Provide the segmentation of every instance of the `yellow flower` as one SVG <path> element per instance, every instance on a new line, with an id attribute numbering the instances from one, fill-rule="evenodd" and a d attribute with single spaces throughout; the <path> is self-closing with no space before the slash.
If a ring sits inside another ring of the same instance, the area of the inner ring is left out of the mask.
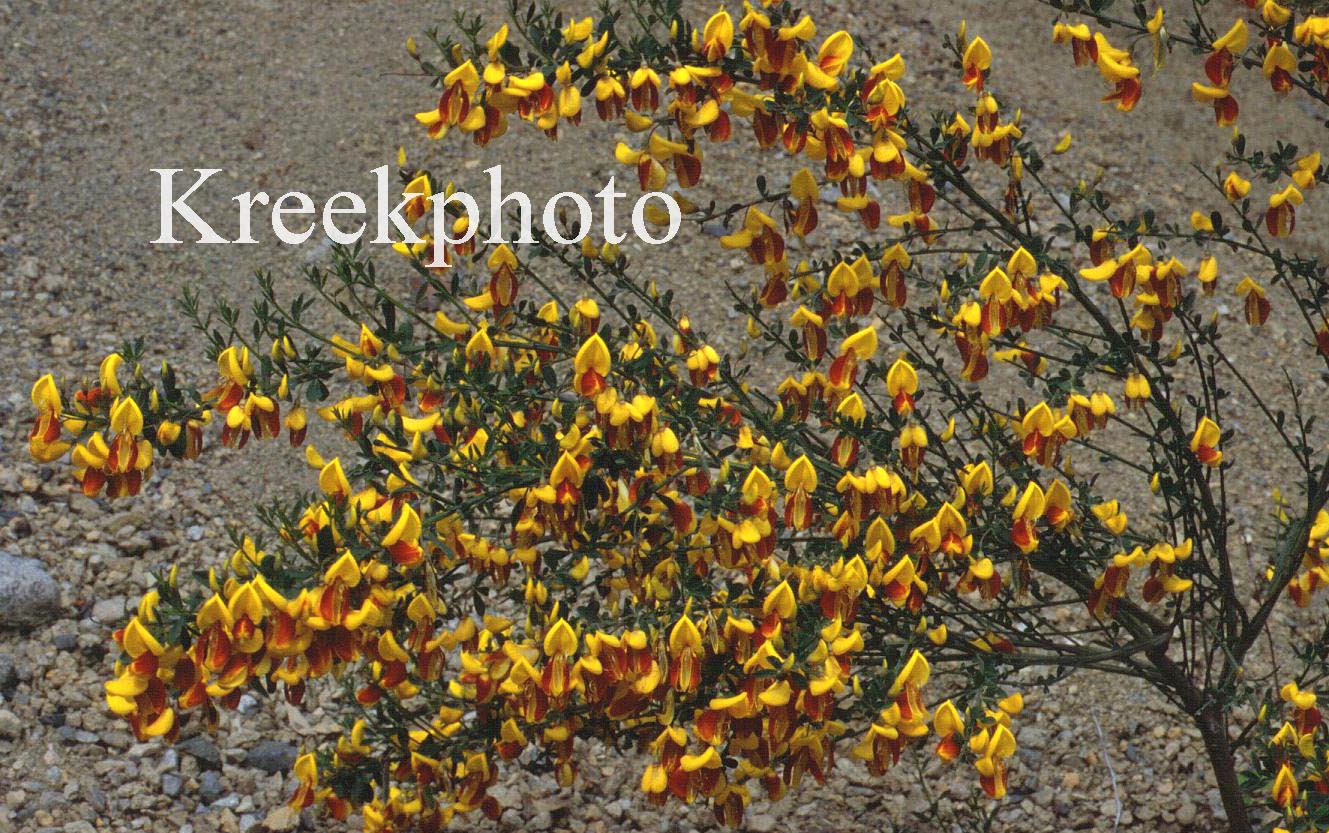
<path id="1" fill-rule="evenodd" d="M 1252 184 L 1234 171 L 1228 174 L 1223 183 L 1223 190 L 1229 201 L 1234 202 L 1243 198 L 1248 194 Z"/>
<path id="2" fill-rule="evenodd" d="M 1291 177 L 1296 185 L 1302 189 L 1310 189 L 1316 184 L 1321 162 L 1321 153 L 1316 151 L 1296 161 Z"/>
<path id="3" fill-rule="evenodd" d="M 734 34 L 734 25 L 732 19 L 726 11 L 722 10 L 712 16 L 706 23 L 701 35 L 700 45 L 698 49 L 703 58 L 709 61 L 717 61 L 727 53 L 732 45 Z"/>
<path id="4" fill-rule="evenodd" d="M 1212 46 L 1215 51 L 1226 51 L 1235 55 L 1243 53 L 1247 48 L 1249 36 L 1249 31 L 1244 19 L 1238 18 L 1226 33 L 1213 42 Z"/>
<path id="5" fill-rule="evenodd" d="M 34 385 L 31 392 L 31 400 L 38 413 L 29 434 L 29 453 L 37 462 L 48 463 L 57 460 L 70 449 L 71 443 L 61 440 L 62 426 L 61 422 L 62 406 L 60 394 L 52 376 L 48 374 L 39 379 Z"/>
<path id="6" fill-rule="evenodd" d="M 913 411 L 915 403 L 914 397 L 918 389 L 918 375 L 914 368 L 903 356 L 893 364 L 888 371 L 886 379 L 888 393 L 892 398 L 892 405 L 897 414 L 906 416 Z"/>
<path id="7" fill-rule="evenodd" d="M 1271 789 L 1274 802 L 1277 806 L 1286 810 L 1291 808 L 1296 800 L 1299 792 L 1299 786 L 1296 778 L 1291 768 L 1287 763 L 1283 763 L 1277 773 Z"/>
<path id="8" fill-rule="evenodd" d="M 1218 425 L 1207 417 L 1202 417 L 1198 424 L 1190 442 L 1190 448 L 1200 462 L 1211 467 L 1217 466 L 1222 462 L 1223 454 L 1218 448 L 1221 437 L 1221 431 Z"/>
<path id="9" fill-rule="evenodd" d="M 1270 313 L 1271 306 L 1267 298 L 1265 289 L 1247 275 L 1237 286 L 1234 291 L 1237 296 L 1243 298 L 1245 319 L 1250 326 L 1260 326 L 1265 323 Z"/>
<path id="10" fill-rule="evenodd" d="M 967 45 L 962 57 L 962 64 L 964 71 L 962 80 L 966 87 L 979 92 L 983 90 L 985 76 L 991 66 L 992 56 L 991 49 L 982 37 L 977 37 Z"/>
<path id="11" fill-rule="evenodd" d="M 599 335 L 595 333 L 579 349 L 573 361 L 576 375 L 574 385 L 577 392 L 589 398 L 599 395 L 606 387 L 606 379 L 610 371 L 611 359 L 607 345 Z"/>
<path id="12" fill-rule="evenodd" d="M 1137 373 L 1131 373 L 1125 380 L 1123 393 L 1127 403 L 1128 407 L 1140 407 L 1151 398 L 1151 387 L 1147 377 Z"/>

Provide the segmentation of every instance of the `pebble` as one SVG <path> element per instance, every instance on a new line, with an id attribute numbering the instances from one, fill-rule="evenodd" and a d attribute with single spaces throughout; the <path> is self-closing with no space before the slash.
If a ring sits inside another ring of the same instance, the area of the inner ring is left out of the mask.
<path id="1" fill-rule="evenodd" d="M 203 771 L 199 778 L 198 797 L 204 804 L 210 804 L 216 801 L 221 797 L 222 791 L 221 781 L 219 773 L 213 770 Z"/>
<path id="2" fill-rule="evenodd" d="M 70 496 L 68 500 L 68 506 L 70 510 L 76 514 L 90 514 L 99 513 L 101 510 L 97 502 L 92 499 L 85 496 L 79 493 Z"/>
<path id="3" fill-rule="evenodd" d="M 0 654 L 0 694 L 7 696 L 13 693 L 19 683 L 19 677 L 13 657 L 9 654 Z"/>
<path id="4" fill-rule="evenodd" d="M 99 600 L 94 603 L 91 613 L 91 618 L 98 623 L 106 625 L 120 625 L 126 618 L 126 598 L 121 595 Z"/>
<path id="5" fill-rule="evenodd" d="M 0 738 L 10 739 L 12 740 L 21 738 L 23 734 L 24 726 L 22 721 L 11 711 L 4 709 L 0 709 Z"/>
<path id="6" fill-rule="evenodd" d="M 172 798 L 179 795 L 183 786 L 183 781 L 179 776 L 172 773 L 164 773 L 161 778 L 161 787 L 163 794 Z"/>
<path id="7" fill-rule="evenodd" d="M 1197 808 L 1195 804 L 1189 801 L 1184 801 L 1176 808 L 1175 813 L 1177 823 L 1184 828 L 1188 827 L 1195 821 L 1197 813 Z"/>
<path id="8" fill-rule="evenodd" d="M 292 830 L 299 824 L 300 818 L 298 811 L 288 805 L 283 805 L 274 809 L 267 814 L 263 821 L 264 826 L 275 833 Z"/>
<path id="9" fill-rule="evenodd" d="M 221 754 L 216 744 L 208 737 L 204 735 L 198 735 L 175 744 L 177 751 L 193 757 L 198 763 L 201 770 L 220 770 L 222 763 Z"/>
<path id="10" fill-rule="evenodd" d="M 85 786 L 84 795 L 87 802 L 92 809 L 99 813 L 103 813 L 106 811 L 108 804 L 107 796 L 103 790 L 95 784 L 90 783 Z"/>
<path id="11" fill-rule="evenodd" d="M 59 587 L 40 561 L 30 558 L 25 558 L 0 550 L 0 628 L 24 627 L 49 623 L 52 619 L 59 618 L 62 612 Z"/>
<path id="12" fill-rule="evenodd" d="M 289 771 L 295 762 L 297 755 L 297 747 L 292 744 L 269 740 L 265 740 L 253 747 L 245 756 L 244 765 L 250 768 L 257 769 L 270 774 Z"/>

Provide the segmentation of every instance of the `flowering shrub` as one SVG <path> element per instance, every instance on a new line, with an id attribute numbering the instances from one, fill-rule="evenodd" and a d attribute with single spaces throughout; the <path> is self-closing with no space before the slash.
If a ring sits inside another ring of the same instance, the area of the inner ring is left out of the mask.
<path id="1" fill-rule="evenodd" d="M 702 189 L 707 144 L 739 141 L 806 161 L 785 187 L 760 178 L 751 201 L 719 209 L 676 195 L 688 219 L 726 224 L 718 246 L 745 254 L 758 280 L 733 292 L 747 329 L 744 359 L 725 357 L 615 245 L 483 244 L 484 234 L 397 247 L 419 279 L 414 295 L 392 294 L 361 249 L 336 248 L 333 267 L 308 271 L 309 294 L 286 300 L 261 276 L 251 323 L 223 304 L 210 316 L 185 297 L 218 371 L 202 392 L 149 368 L 138 344 L 107 357 L 95 383 L 64 392 L 49 375 L 34 386 L 33 457 L 70 460 L 86 495 L 135 495 L 160 455 L 196 458 L 215 422 L 227 447 L 284 436 L 302 446 L 311 414 L 340 428 L 352 451 L 332 460 L 305 445 L 319 490 L 301 505 L 266 508 L 267 536 L 238 540 L 234 555 L 195 585 L 165 574 L 115 639 L 123 652 L 106 701 L 142 737 L 174 738 L 188 719 L 211 726 L 249 690 L 301 702 L 309 685 L 333 676 L 355 684 L 345 735 L 297 760 L 295 806 L 363 816 L 366 831 L 438 830 L 459 813 L 501 811 L 488 791 L 504 762 L 544 762 L 565 786 L 576 781 L 579 742 L 592 737 L 649 751 L 640 786 L 649 802 L 707 802 L 721 822 L 738 824 L 750 800 L 832 777 L 838 749 L 882 774 L 909 753 L 965 765 L 987 796 L 1003 798 L 1017 743 L 1021 680 L 1045 683 L 1081 667 L 1148 680 L 1200 729 L 1233 831 L 1278 818 L 1287 830 L 1322 829 L 1329 819 L 1329 744 L 1310 688 L 1325 675 L 1326 633 L 1286 642 L 1280 679 L 1261 671 L 1253 650 L 1277 606 L 1310 607 L 1329 580 L 1329 465 L 1297 380 L 1259 379 L 1224 347 L 1213 295 L 1236 293 L 1251 328 L 1278 312 L 1305 326 L 1303 363 L 1329 361 L 1325 267 L 1288 241 L 1307 192 L 1327 177 L 1317 152 L 1252 150 L 1234 133 L 1229 172 L 1207 173 L 1215 198 L 1183 224 L 1116 205 L 1087 182 L 1058 200 L 1043 146 L 1061 155 L 1072 141 L 1026 136 L 1016 108 L 998 95 L 1000 57 L 964 30 L 945 41 L 973 108 L 931 116 L 906 105 L 904 58 L 863 61 L 846 31 L 819 38 L 815 22 L 781 1 L 687 22 L 673 0 L 642 0 L 578 20 L 514 4 L 497 32 L 462 18 L 432 59 L 407 46 L 441 93 L 416 119 L 438 139 L 458 132 L 482 146 L 527 121 L 554 138 L 576 131 L 587 110 L 637 136 L 613 150 L 645 190 Z M 1195 94 L 1224 126 L 1239 120 L 1233 77 L 1259 68 L 1274 92 L 1327 101 L 1329 20 L 1266 3 L 1219 32 L 1196 10 L 1180 36 L 1141 3 L 1117 19 L 1108 3 L 1059 3 L 1052 39 L 1108 82 L 1107 101 L 1128 112 L 1147 91 L 1131 49 L 1092 27 L 1110 25 L 1152 43 L 1154 65 L 1177 48 L 1197 50 Z M 1244 577 L 1236 555 L 1227 472 L 1279 458 L 1303 475 L 1277 495 L 1275 536 L 1258 548 L 1264 574 Z M 1265 421 L 1261 447 L 1235 451 L 1223 414 L 1230 387 L 1244 391 Z M 414 223 L 452 186 L 401 162 L 405 216 Z M 862 225 L 861 238 L 826 251 L 805 247 L 829 202 Z M 345 320 L 339 333 L 311 324 L 320 303 Z M 432 263 L 471 264 L 480 282 Z M 1243 726 L 1231 711 L 1242 703 L 1259 715 Z M 1218 256 L 1253 270 L 1238 281 Z M 457 237 L 483 218 L 455 216 Z"/>

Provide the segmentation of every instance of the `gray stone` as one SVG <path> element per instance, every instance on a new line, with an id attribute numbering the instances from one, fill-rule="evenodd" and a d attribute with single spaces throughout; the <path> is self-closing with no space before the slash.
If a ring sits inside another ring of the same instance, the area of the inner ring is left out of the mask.
<path id="1" fill-rule="evenodd" d="M 87 784 L 85 787 L 85 797 L 88 803 L 93 809 L 99 813 L 103 813 L 107 810 L 108 804 L 108 800 L 106 794 L 101 788 L 94 784 Z"/>
<path id="2" fill-rule="evenodd" d="M 161 784 L 162 792 L 166 795 L 173 798 L 180 794 L 183 784 L 182 780 L 179 776 L 172 773 L 164 773 L 161 778 Z"/>
<path id="3" fill-rule="evenodd" d="M 259 743 L 247 753 L 243 763 L 247 767 L 257 769 L 269 774 L 288 772 L 295 762 L 298 750 L 295 745 L 271 740 L 267 740 Z"/>
<path id="4" fill-rule="evenodd" d="M 119 625 L 127 618 L 126 611 L 126 599 L 122 596 L 117 596 L 95 601 L 91 611 L 91 618 L 98 623 L 106 625 Z"/>
<path id="5" fill-rule="evenodd" d="M 220 751 L 214 742 L 205 735 L 198 735 L 175 744 L 177 750 L 196 759 L 201 769 L 206 770 L 220 770 L 222 762 Z"/>
<path id="6" fill-rule="evenodd" d="M 216 801 L 221 797 L 222 791 L 220 776 L 217 771 L 209 770 L 204 772 L 199 776 L 198 798 L 207 805 Z"/>
<path id="7" fill-rule="evenodd" d="M 4 709 L 0 709 L 0 738 L 11 739 L 17 739 L 22 737 L 23 733 L 23 722 L 12 712 Z"/>
<path id="8" fill-rule="evenodd" d="M 16 689 L 19 683 L 19 677 L 15 663 L 12 656 L 8 654 L 0 654 L 0 694 L 8 696 Z"/>
<path id="9" fill-rule="evenodd" d="M 1178 807 L 1175 812 L 1177 822 L 1184 828 L 1187 827 L 1195 821 L 1197 814 L 1197 807 L 1187 799 Z"/>
<path id="10" fill-rule="evenodd" d="M 0 550 L 0 627 L 25 627 L 47 623 L 62 616 L 59 586 L 37 559 L 23 558 Z"/>

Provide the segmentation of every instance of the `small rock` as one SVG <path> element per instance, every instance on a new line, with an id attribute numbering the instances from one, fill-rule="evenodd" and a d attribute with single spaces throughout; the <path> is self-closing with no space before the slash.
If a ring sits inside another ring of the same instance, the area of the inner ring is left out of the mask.
<path id="1" fill-rule="evenodd" d="M 244 760 L 244 765 L 271 774 L 289 771 L 297 758 L 297 748 L 292 744 L 269 740 L 261 742 L 249 751 Z"/>
<path id="2" fill-rule="evenodd" d="M 4 709 L 0 709 L 0 738 L 13 739 L 18 739 L 22 737 L 23 733 L 23 722 L 12 712 Z"/>
<path id="3" fill-rule="evenodd" d="M 7 696 L 11 694 L 17 687 L 19 682 L 19 678 L 15 664 L 12 656 L 8 654 L 0 654 L 0 694 Z"/>
<path id="4" fill-rule="evenodd" d="M 263 822 L 266 828 L 271 831 L 287 831 L 295 829 L 300 819 L 299 813 L 288 805 L 283 805 L 270 811 Z"/>
<path id="5" fill-rule="evenodd" d="M 1195 821 L 1197 813 L 1197 808 L 1191 801 L 1185 801 L 1175 810 L 1176 821 L 1183 829 L 1187 828 Z"/>
<path id="6" fill-rule="evenodd" d="M 198 735 L 181 742 L 175 745 L 178 751 L 191 756 L 196 759 L 201 769 L 206 770 L 220 770 L 222 762 L 220 752 L 214 742 L 208 737 L 204 735 Z"/>
<path id="7" fill-rule="evenodd" d="M 186 533 L 188 540 L 195 542 L 201 541 L 204 534 L 204 528 L 200 525 L 193 525 L 187 528 Z"/>
<path id="8" fill-rule="evenodd" d="M 0 550 L 0 627 L 21 627 L 48 623 L 62 614 L 59 587 L 39 560 L 16 556 Z"/>
<path id="9" fill-rule="evenodd" d="M 59 634 L 52 638 L 52 645 L 59 651 L 68 652 L 76 650 L 78 646 L 78 638 L 77 634 Z"/>
<path id="10" fill-rule="evenodd" d="M 85 797 L 87 802 L 91 808 L 99 813 L 104 813 L 108 806 L 108 800 L 106 794 L 101 788 L 94 784 L 87 784 L 85 787 Z"/>
<path id="11" fill-rule="evenodd" d="M 69 497 L 68 502 L 70 510 L 77 514 L 91 514 L 99 511 L 98 504 L 93 500 L 80 493 L 77 493 Z"/>
<path id="12" fill-rule="evenodd" d="M 234 794 L 230 794 L 216 800 L 212 806 L 228 810 L 238 807 L 240 801 L 240 797 Z"/>
<path id="13" fill-rule="evenodd" d="M 770 833 L 776 829 L 777 825 L 777 820 L 769 814 L 762 812 L 749 814 L 746 819 L 747 829 L 756 833 Z"/>
<path id="14" fill-rule="evenodd" d="M 501 808 L 520 808 L 523 804 L 523 799 L 521 793 L 517 790 L 505 784 L 498 784 L 488 790 L 487 794 L 495 800 Z"/>
<path id="15" fill-rule="evenodd" d="M 172 773 L 164 773 L 161 778 L 161 788 L 164 795 L 174 798 L 179 795 L 183 786 L 183 781 L 179 776 Z"/>
<path id="16" fill-rule="evenodd" d="M 99 600 L 92 606 L 91 618 L 98 623 L 108 625 L 119 625 L 126 617 L 126 598 L 121 596 L 118 596 Z"/>
<path id="17" fill-rule="evenodd" d="M 198 796 L 203 803 L 210 804 L 216 801 L 221 797 L 222 791 L 220 776 L 218 772 L 213 770 L 203 771 L 199 778 Z"/>

